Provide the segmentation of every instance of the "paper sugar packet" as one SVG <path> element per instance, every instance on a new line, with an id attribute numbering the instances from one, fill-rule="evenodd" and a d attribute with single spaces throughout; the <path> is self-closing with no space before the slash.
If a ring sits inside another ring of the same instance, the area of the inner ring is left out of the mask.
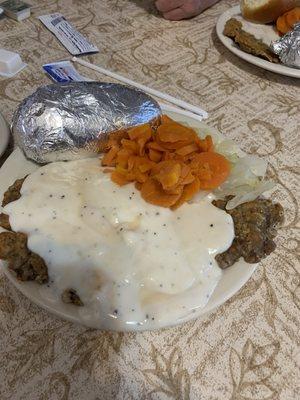
<path id="1" fill-rule="evenodd" d="M 90 42 L 68 22 L 62 14 L 58 13 L 40 16 L 39 17 L 40 21 L 51 31 L 68 51 L 73 55 L 78 55 L 90 53 L 97 52 L 99 51 L 97 47 Z"/>
<path id="2" fill-rule="evenodd" d="M 44 64 L 43 67 L 44 71 L 50 76 L 53 81 L 61 83 L 73 82 L 90 81 L 92 80 L 90 79 L 82 76 L 76 69 L 70 61 L 59 61 L 54 63 Z"/>

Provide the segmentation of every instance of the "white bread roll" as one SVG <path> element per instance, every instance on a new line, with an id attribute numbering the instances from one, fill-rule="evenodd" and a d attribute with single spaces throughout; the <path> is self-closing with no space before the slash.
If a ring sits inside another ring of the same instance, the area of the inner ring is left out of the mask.
<path id="1" fill-rule="evenodd" d="M 248 20 L 253 22 L 264 23 L 269 23 L 274 21 L 281 15 L 285 12 L 299 5 L 300 5 L 300 0 L 241 0 L 241 4 L 240 4 L 243 17 Z"/>

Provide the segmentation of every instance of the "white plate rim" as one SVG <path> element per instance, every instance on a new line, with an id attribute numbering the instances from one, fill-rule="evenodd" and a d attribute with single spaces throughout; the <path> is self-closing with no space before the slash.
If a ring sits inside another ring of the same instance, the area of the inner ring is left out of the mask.
<path id="1" fill-rule="evenodd" d="M 9 141 L 10 131 L 7 123 L 2 114 L 0 112 L 0 158 L 6 149 Z"/>
<path id="2" fill-rule="evenodd" d="M 276 64 L 247 53 L 239 49 L 230 38 L 226 37 L 223 33 L 224 28 L 227 21 L 232 17 L 240 13 L 240 6 L 234 6 L 229 9 L 222 14 L 219 18 L 216 25 L 216 29 L 217 35 L 219 39 L 226 48 L 240 58 L 252 64 L 269 71 L 279 74 L 295 78 L 300 78 L 300 69 L 290 67 L 280 64 Z"/>
<path id="3" fill-rule="evenodd" d="M 207 305 L 202 309 L 160 329 L 169 328 L 200 317 L 204 317 L 218 307 L 223 304 L 239 291 L 251 277 L 255 270 L 258 264 L 247 264 L 244 260 L 240 259 L 235 265 L 223 271 L 223 276 Z M 72 305 L 61 303 L 59 308 L 57 304 L 45 303 L 39 291 L 39 284 L 32 282 L 19 282 L 16 278 L 8 269 L 5 262 L 0 260 L 0 268 L 9 280 L 21 293 L 35 304 L 47 311 L 65 320 L 82 325 L 82 322 L 79 317 L 78 309 Z M 14 180 L 20 178 L 36 169 L 37 165 L 25 158 L 21 150 L 17 148 L 6 161 L 0 169 L 0 178 L 5 176 L 5 181 L 3 184 L 3 179 L 0 179 L 0 200 L 2 197 L 3 193 Z M 183 121 L 189 122 L 195 126 L 201 127 L 208 129 L 212 132 L 216 130 L 201 122 L 197 119 L 193 119 L 184 115 L 180 112 L 168 111 L 168 107 L 164 105 L 162 108 L 170 117 Z M 232 284 L 224 290 L 221 284 L 225 276 L 230 279 L 234 277 Z M 12 166 L 14 166 L 18 172 L 12 173 Z M 133 331 L 129 326 L 128 330 L 123 329 L 122 331 Z M 235 278 L 237 274 L 240 274 L 239 280 Z M 146 329 L 140 328 L 141 331 Z"/>

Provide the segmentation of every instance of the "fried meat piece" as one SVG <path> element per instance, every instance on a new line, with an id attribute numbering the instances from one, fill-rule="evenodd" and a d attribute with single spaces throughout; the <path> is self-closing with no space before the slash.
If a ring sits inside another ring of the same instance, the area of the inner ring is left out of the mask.
<path id="1" fill-rule="evenodd" d="M 20 193 L 23 183 L 26 178 L 26 175 L 24 178 L 16 180 L 8 189 L 4 194 L 2 205 L 3 207 L 7 205 L 9 203 L 17 200 L 21 197 L 21 193 Z"/>
<path id="2" fill-rule="evenodd" d="M 268 255 L 273 252 L 276 246 L 273 240 L 277 233 L 276 229 L 283 221 L 283 209 L 281 205 L 270 200 L 261 198 L 242 204 L 231 210 L 226 210 L 226 205 L 230 198 L 229 196 L 228 199 L 212 201 L 215 206 L 226 211 L 233 218 L 235 233 L 235 237 L 231 246 L 228 250 L 216 256 L 216 260 L 219 266 L 224 269 L 231 266 L 242 256 L 247 263 L 257 263 Z"/>
<path id="3" fill-rule="evenodd" d="M 9 221 L 9 216 L 3 213 L 1 213 L 0 216 L 0 226 L 3 228 L 7 230 L 11 230 L 11 227 Z"/>
<path id="4" fill-rule="evenodd" d="M 80 298 L 77 293 L 74 289 L 66 289 L 62 294 L 62 298 L 63 302 L 67 303 L 71 303 L 76 305 L 79 306 L 83 306 L 83 304 Z"/>
<path id="5" fill-rule="evenodd" d="M 217 207 L 224 210 L 232 216 L 234 224 L 235 233 L 235 237 L 231 246 L 228 250 L 216 256 L 216 260 L 221 268 L 226 268 L 232 265 L 242 256 L 247 263 L 257 263 L 276 248 L 273 240 L 276 235 L 276 228 L 283 220 L 283 210 L 281 205 L 272 203 L 272 201 L 260 198 L 250 202 L 242 204 L 231 210 L 226 210 L 226 205 L 231 197 L 228 197 L 224 200 L 217 200 L 212 203 Z M 8 260 L 9 268 L 16 273 L 18 279 L 25 281 L 31 280 L 42 284 L 48 282 L 48 272 L 47 267 L 43 259 L 35 253 L 30 251 L 27 246 L 27 236 L 23 233 L 11 231 L 0 233 L 0 259 Z M 24 178 L 15 182 L 8 190 L 4 196 L 3 204 L 5 205 L 20 198 L 20 192 Z M 84 305 L 74 289 L 68 289 L 63 292 L 62 299 L 65 303 L 70 303 L 80 306 Z M 0 214 L 0 225 L 6 229 L 11 230 L 8 216 L 4 214 Z"/>
<path id="6" fill-rule="evenodd" d="M 35 281 L 41 284 L 47 283 L 49 279 L 48 276 L 48 269 L 43 259 L 37 254 L 29 250 L 27 246 L 27 236 L 23 233 L 11 231 L 11 227 L 9 221 L 9 216 L 1 212 L 0 217 L 0 226 L 11 232 L 4 232 L 0 233 L 0 259 L 8 261 L 8 268 L 14 272 L 19 280 L 24 281 Z M 14 184 L 10 186 L 4 195 L 2 206 L 4 206 L 19 199 L 21 195 L 20 191 L 23 183 L 26 177 L 25 178 L 16 180 Z M 62 295 L 63 301 L 74 304 L 79 306 L 84 305 L 74 289 L 66 290 Z"/>
<path id="7" fill-rule="evenodd" d="M 2 232 L 0 235 L 0 259 L 7 260 L 9 269 L 15 272 L 18 279 L 22 281 L 36 281 L 41 284 L 48 282 L 48 274 L 47 267 L 43 259 L 38 255 L 30 251 L 27 246 L 27 237 L 24 233 L 16 232 Z"/>
<path id="8" fill-rule="evenodd" d="M 229 37 L 234 40 L 242 50 L 246 52 L 267 60 L 267 61 L 275 63 L 279 63 L 279 59 L 277 55 L 273 53 L 267 45 L 260 40 L 256 38 L 251 34 L 247 32 L 242 29 L 242 23 L 234 18 L 230 18 L 226 23 L 223 32 L 225 36 Z"/>
<path id="9" fill-rule="evenodd" d="M 234 18 L 232 18 L 228 20 L 225 25 L 223 34 L 226 36 L 231 38 L 234 39 L 236 34 L 241 30 L 242 30 L 242 23 L 236 19 Z"/>
<path id="10" fill-rule="evenodd" d="M 4 194 L 2 203 L 2 207 L 4 207 L 11 202 L 18 200 L 21 196 L 21 193 L 20 193 L 22 185 L 26 177 L 24 177 L 24 178 L 16 180 L 7 190 Z M 11 228 L 8 215 L 1 213 L 0 216 L 0 226 L 7 230 L 11 230 Z"/>

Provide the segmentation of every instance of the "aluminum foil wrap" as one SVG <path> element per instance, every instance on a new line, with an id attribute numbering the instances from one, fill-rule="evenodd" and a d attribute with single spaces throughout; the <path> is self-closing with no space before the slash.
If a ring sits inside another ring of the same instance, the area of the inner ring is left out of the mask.
<path id="1" fill-rule="evenodd" d="M 52 84 L 40 88 L 21 103 L 13 116 L 12 129 L 15 140 L 27 157 L 39 163 L 79 159 L 92 156 L 99 151 L 99 141 L 107 139 L 109 133 L 152 121 L 161 115 L 161 110 L 159 104 L 149 96 L 143 92 L 133 88 L 119 84 L 96 82 L 74 82 L 63 84 Z"/>
<path id="2" fill-rule="evenodd" d="M 300 23 L 294 24 L 294 29 L 283 36 L 283 37 L 276 41 L 271 43 L 271 49 L 274 53 L 278 55 L 282 63 L 288 66 L 293 67 L 300 68 Z"/>

